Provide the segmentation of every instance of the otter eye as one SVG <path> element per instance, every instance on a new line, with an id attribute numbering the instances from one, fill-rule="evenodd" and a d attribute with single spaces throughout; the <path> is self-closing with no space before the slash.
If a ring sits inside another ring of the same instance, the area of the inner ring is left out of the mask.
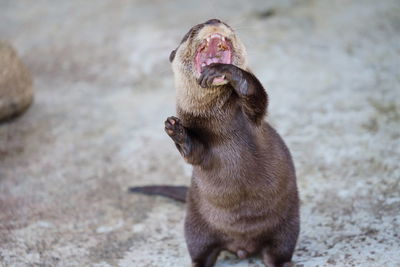
<path id="1" fill-rule="evenodd" d="M 174 50 L 170 53 L 169 60 L 171 62 L 171 64 L 174 59 L 176 54 L 176 50 Z"/>

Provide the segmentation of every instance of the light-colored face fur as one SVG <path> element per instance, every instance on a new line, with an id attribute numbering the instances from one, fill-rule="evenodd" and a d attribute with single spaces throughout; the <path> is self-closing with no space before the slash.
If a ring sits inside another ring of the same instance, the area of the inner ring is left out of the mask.
<path id="1" fill-rule="evenodd" d="M 196 115 L 206 114 L 212 106 L 221 105 L 231 93 L 229 86 L 216 86 L 208 88 L 201 88 L 197 81 L 200 76 L 195 67 L 195 58 L 197 49 L 206 38 L 215 33 L 219 33 L 227 39 L 230 40 L 232 52 L 232 64 L 241 68 L 247 70 L 247 54 L 244 46 L 233 30 L 222 23 L 206 25 L 193 35 L 192 34 L 177 48 L 174 60 L 172 62 L 172 66 L 174 74 L 178 107 L 186 112 Z"/>

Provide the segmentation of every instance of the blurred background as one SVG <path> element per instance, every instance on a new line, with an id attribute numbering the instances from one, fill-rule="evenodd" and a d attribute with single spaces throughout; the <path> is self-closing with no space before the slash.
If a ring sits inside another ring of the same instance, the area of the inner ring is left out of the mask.
<path id="1" fill-rule="evenodd" d="M 400 169 L 400 1 L 346 0 L 322 1 L 309 0 L 259 1 L 112 0 L 90 1 L 22 1 L 0 0 L 0 106 L 5 114 L 25 110 L 34 95 L 33 103 L 23 115 L 13 119 L 5 115 L 0 127 L 0 266 L 189 266 L 190 262 L 183 236 L 184 205 L 164 198 L 127 194 L 128 186 L 151 184 L 189 184 L 190 166 L 186 165 L 163 130 L 165 117 L 175 114 L 175 91 L 168 56 L 191 26 L 212 18 L 222 19 L 236 29 L 248 50 L 250 67 L 265 86 L 270 97 L 268 120 L 284 138 L 294 157 L 302 203 L 302 229 L 294 259 L 297 266 L 400 266 Z M 224 252 L 216 266 L 262 266 L 258 258 L 242 261 Z"/>

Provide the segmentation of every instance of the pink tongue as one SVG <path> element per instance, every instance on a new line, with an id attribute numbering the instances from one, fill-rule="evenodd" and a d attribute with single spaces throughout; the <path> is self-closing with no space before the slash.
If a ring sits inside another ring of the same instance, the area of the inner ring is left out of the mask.
<path id="1" fill-rule="evenodd" d="M 206 65 L 209 65 L 213 63 L 223 63 L 223 62 L 222 58 L 217 58 L 213 57 L 215 58 L 207 58 L 205 61 Z"/>
<path id="2" fill-rule="evenodd" d="M 209 65 L 213 63 L 220 63 L 231 64 L 231 52 L 228 44 L 224 41 L 219 38 L 213 38 L 208 42 L 208 46 L 205 42 L 202 47 L 198 49 L 195 59 L 197 72 L 201 73 L 202 72 L 204 65 Z M 214 78 L 213 83 L 214 87 L 215 86 L 223 85 L 228 83 L 224 76 Z"/>
<path id="3" fill-rule="evenodd" d="M 214 63 L 223 63 L 226 51 L 218 51 L 218 46 L 221 41 L 220 39 L 216 38 L 212 38 L 210 41 L 209 45 L 208 50 L 206 53 L 207 59 L 206 57 L 205 63 L 208 65 Z M 226 84 L 227 82 L 224 77 L 218 77 L 213 79 L 213 85 L 219 85 Z"/>
<path id="4" fill-rule="evenodd" d="M 210 40 L 209 47 L 209 48 L 207 52 L 208 53 L 210 57 L 215 57 L 218 51 L 217 49 L 218 45 L 221 41 L 219 38 L 213 38 Z"/>
<path id="5" fill-rule="evenodd" d="M 223 63 L 226 56 L 227 51 L 218 51 L 218 45 L 220 44 L 221 40 L 218 38 L 212 38 L 209 43 L 208 47 L 201 53 L 201 61 L 206 63 L 208 65 L 214 63 Z"/>
<path id="6" fill-rule="evenodd" d="M 217 77 L 216 79 L 215 77 L 212 84 L 215 86 L 222 85 L 228 83 L 228 81 L 224 79 L 226 78 L 224 77 Z"/>

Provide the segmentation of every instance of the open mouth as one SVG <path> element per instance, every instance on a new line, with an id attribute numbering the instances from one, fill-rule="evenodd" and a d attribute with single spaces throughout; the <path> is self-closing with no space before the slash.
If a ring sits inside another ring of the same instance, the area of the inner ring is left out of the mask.
<path id="1" fill-rule="evenodd" d="M 229 41 L 225 39 L 225 37 L 218 33 L 214 33 L 205 39 L 203 41 L 198 48 L 196 52 L 195 59 L 195 63 L 196 69 L 200 75 L 201 71 L 202 72 L 204 67 L 213 63 L 218 63 L 231 64 L 232 49 Z"/>

